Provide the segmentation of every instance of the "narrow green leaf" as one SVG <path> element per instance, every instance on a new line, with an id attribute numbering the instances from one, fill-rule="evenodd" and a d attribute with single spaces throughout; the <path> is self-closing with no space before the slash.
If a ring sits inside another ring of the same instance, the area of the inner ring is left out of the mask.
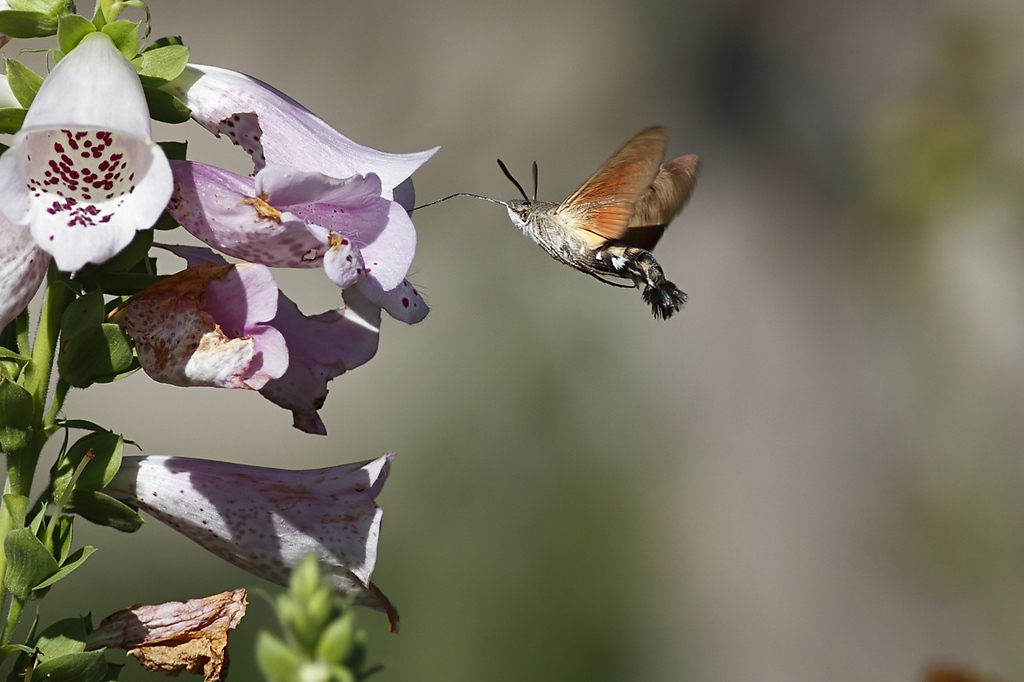
<path id="1" fill-rule="evenodd" d="M 8 78 L 8 82 L 15 96 L 20 104 L 27 109 L 31 104 L 43 81 L 43 78 L 17 60 L 5 59 L 5 68 Z"/>
<path id="2" fill-rule="evenodd" d="M 41 589 L 50 586 L 65 577 L 81 565 L 90 555 L 96 551 L 96 547 L 86 546 L 78 549 L 68 558 L 68 560 L 55 574 L 36 586 L 36 589 Z"/>
<path id="3" fill-rule="evenodd" d="M 53 551 L 52 552 L 59 565 L 63 566 L 68 558 L 73 540 L 73 516 L 65 514 L 61 514 L 54 523 L 54 530 L 52 540 Z"/>
<path id="4" fill-rule="evenodd" d="M 76 489 L 72 493 L 69 504 L 65 508 L 66 513 L 74 513 L 95 524 L 109 527 L 122 532 L 135 532 L 143 525 L 144 521 L 137 511 L 125 504 L 104 493 L 90 490 L 80 490 Z"/>
<path id="5" fill-rule="evenodd" d="M 106 433 L 112 433 L 111 431 L 95 423 L 88 420 L 78 419 L 71 419 L 59 421 L 55 424 L 62 428 L 86 430 L 90 431 Z"/>

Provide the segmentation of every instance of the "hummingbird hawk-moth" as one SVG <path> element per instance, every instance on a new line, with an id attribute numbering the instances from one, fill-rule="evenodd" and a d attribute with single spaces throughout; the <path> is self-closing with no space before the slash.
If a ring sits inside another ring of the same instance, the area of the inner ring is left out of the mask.
<path id="1" fill-rule="evenodd" d="M 687 295 L 665 278 L 663 270 L 651 253 L 669 223 L 680 212 L 693 190 L 700 167 L 698 155 L 685 155 L 662 164 L 668 142 L 664 127 L 654 126 L 641 131 L 628 141 L 587 180 L 561 203 L 537 201 L 537 163 L 533 164 L 534 194 L 529 197 L 501 160 L 497 163 L 524 197 L 506 202 L 474 194 L 460 193 L 451 196 L 470 196 L 505 205 L 512 221 L 555 259 L 613 286 L 643 287 L 642 297 L 651 306 L 655 317 L 667 319 L 682 307 Z M 628 285 L 610 281 L 606 276 L 633 281 Z"/>

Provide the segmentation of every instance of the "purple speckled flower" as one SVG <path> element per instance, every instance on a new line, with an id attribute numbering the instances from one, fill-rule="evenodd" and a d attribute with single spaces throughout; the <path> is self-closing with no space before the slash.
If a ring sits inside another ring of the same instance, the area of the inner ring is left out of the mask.
<path id="1" fill-rule="evenodd" d="M 396 318 L 411 323 L 422 320 L 428 308 L 405 279 L 415 252 L 416 234 L 407 210 L 413 203 L 410 175 L 436 152 L 437 148 L 413 154 L 388 154 L 354 143 L 286 95 L 247 75 L 215 67 L 190 64 L 179 77 L 164 87 L 190 108 L 193 119 L 218 136 L 225 135 L 252 157 L 256 174 L 254 181 L 202 164 L 183 162 L 175 164 L 175 193 L 170 212 L 181 225 L 208 244 L 232 256 L 269 265 L 288 267 L 324 267 L 330 279 L 345 288 L 358 281 L 364 294 Z"/>
<path id="2" fill-rule="evenodd" d="M 261 389 L 270 381 L 284 375 L 290 361 L 284 335 L 268 323 L 277 315 L 278 289 L 267 267 L 254 264 L 219 265 L 205 264 L 180 272 L 137 294 L 125 306 L 118 319 L 135 341 L 139 360 L 147 374 L 157 381 L 182 386 Z"/>
<path id="3" fill-rule="evenodd" d="M 420 322 L 428 313 L 428 306 L 404 277 L 415 250 L 415 231 L 404 208 L 382 197 L 381 179 L 374 173 L 337 179 L 318 173 L 303 172 L 281 165 L 266 166 L 253 178 L 246 178 L 214 166 L 186 161 L 172 162 L 176 188 L 167 211 L 191 234 L 229 256 L 274 267 L 305 268 L 322 267 L 330 280 L 344 288 L 356 285 L 370 298 L 397 319 L 410 323 Z M 378 256 L 367 263 L 367 248 Z M 379 256 L 385 246 L 389 257 Z"/>
<path id="4" fill-rule="evenodd" d="M 308 554 L 315 554 L 338 590 L 355 595 L 356 602 L 387 613 L 393 632 L 398 628 L 398 612 L 370 580 L 376 561 L 382 511 L 374 502 L 389 473 L 393 453 L 369 461 L 313 470 L 291 471 L 197 459 L 159 456 L 124 457 L 120 469 L 105 491 L 160 520 L 218 556 L 264 579 L 282 585 L 287 583 L 291 569 Z"/>
<path id="5" fill-rule="evenodd" d="M 152 139 L 148 109 L 137 73 L 105 34 L 90 33 L 54 67 L 41 86 L 9 150 L 0 157 L 0 209 L 11 223 L 29 226 L 35 243 L 52 256 L 60 270 L 76 271 L 88 263 L 103 263 L 124 248 L 139 231 L 152 226 L 166 206 L 172 190 L 172 176 L 166 156 Z"/>
<path id="6" fill-rule="evenodd" d="M 381 306 L 363 295 L 361 288 L 355 287 L 343 291 L 345 305 L 314 316 L 306 316 L 282 293 L 274 289 L 274 315 L 264 324 L 278 331 L 287 347 L 286 369 L 259 387 L 260 393 L 270 401 L 292 412 L 294 428 L 310 433 L 326 435 L 326 428 L 318 413 L 328 394 L 327 384 L 336 377 L 369 361 L 378 349 Z M 207 268 L 229 268 L 222 257 L 203 247 L 168 246 L 163 247 L 189 262 L 187 272 Z M 251 306 L 257 301 L 256 296 L 236 296 L 219 297 L 225 305 L 234 307 Z M 159 323 L 167 316 L 154 310 L 148 318 Z M 140 348 L 139 355 L 148 374 L 161 381 L 148 366 Z M 169 355 L 183 344 L 163 344 L 170 346 L 161 356 Z M 200 302 L 196 296 L 189 296 L 190 305 L 199 306 Z M 260 304 L 265 311 L 270 309 L 269 300 Z M 171 333 L 158 324 L 164 337 Z M 257 319 L 268 320 L 266 312 Z M 266 269 L 262 266 L 248 265 L 248 267 Z"/>

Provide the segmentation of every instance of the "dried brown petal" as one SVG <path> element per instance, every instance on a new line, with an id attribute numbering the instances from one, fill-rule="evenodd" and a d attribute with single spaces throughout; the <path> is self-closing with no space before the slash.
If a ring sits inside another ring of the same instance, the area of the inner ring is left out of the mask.
<path id="1" fill-rule="evenodd" d="M 219 682 L 227 675 L 227 631 L 236 627 L 246 611 L 246 590 L 239 589 L 204 598 L 153 605 L 140 605 L 113 614 L 104 619 L 98 628 L 87 637 L 87 648 L 114 647 L 129 649 L 128 654 L 137 658 L 147 670 L 165 672 L 173 676 L 184 670 L 197 674 L 203 672 L 206 682 Z"/>

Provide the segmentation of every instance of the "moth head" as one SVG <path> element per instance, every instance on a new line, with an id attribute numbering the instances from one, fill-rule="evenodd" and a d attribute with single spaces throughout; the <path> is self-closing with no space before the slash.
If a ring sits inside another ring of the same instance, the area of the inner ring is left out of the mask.
<path id="1" fill-rule="evenodd" d="M 525 199 L 519 200 L 509 200 L 506 205 L 510 218 L 518 227 L 522 228 L 528 223 L 530 218 L 536 207 L 536 203 L 530 200 Z"/>

